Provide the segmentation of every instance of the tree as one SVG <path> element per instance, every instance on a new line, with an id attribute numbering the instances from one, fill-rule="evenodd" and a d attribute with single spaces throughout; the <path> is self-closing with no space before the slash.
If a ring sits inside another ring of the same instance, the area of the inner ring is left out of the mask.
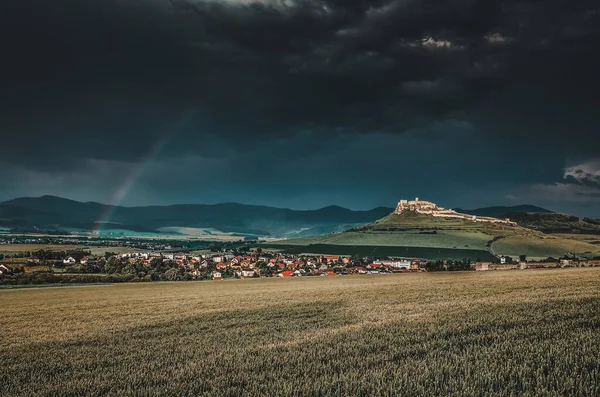
<path id="1" fill-rule="evenodd" d="M 171 268 L 165 272 L 165 276 L 167 280 L 171 281 L 175 281 L 179 279 L 179 274 L 180 276 L 179 270 L 176 268 Z"/>
<path id="2" fill-rule="evenodd" d="M 116 256 L 111 256 L 108 260 L 105 265 L 105 270 L 107 274 L 121 273 L 122 267 L 122 265 Z"/>

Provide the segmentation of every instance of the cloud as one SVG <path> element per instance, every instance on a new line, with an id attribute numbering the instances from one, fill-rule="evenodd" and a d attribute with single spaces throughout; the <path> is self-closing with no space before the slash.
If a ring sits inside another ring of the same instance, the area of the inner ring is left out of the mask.
<path id="1" fill-rule="evenodd" d="M 594 186 L 600 189 L 600 159 L 593 159 L 586 162 L 565 168 L 564 175 L 565 178 L 576 183 L 589 186 Z"/>
<path id="2" fill-rule="evenodd" d="M 528 202 L 535 202 L 541 205 L 545 203 L 558 210 L 562 208 L 563 212 L 575 212 L 583 215 L 600 217 L 600 159 L 591 159 L 575 165 L 564 167 L 562 180 L 549 183 L 536 183 L 529 185 L 524 185 L 513 190 L 510 194 L 510 200 L 517 203 Z"/>
<path id="3" fill-rule="evenodd" d="M 485 36 L 484 37 L 487 42 L 493 45 L 500 45 L 508 43 L 512 40 L 511 38 L 503 36 L 503 35 L 497 32 L 493 33 L 492 33 Z"/>
<path id="4" fill-rule="evenodd" d="M 440 79 L 432 81 L 428 80 L 420 81 L 411 81 L 403 82 L 400 87 L 402 94 L 424 98 L 436 99 L 453 98 L 455 99 L 464 93 L 462 88 L 459 82 L 453 81 L 446 79 Z"/>
<path id="5" fill-rule="evenodd" d="M 445 48 L 449 49 L 452 48 L 456 48 L 458 47 L 456 45 L 451 42 L 447 40 L 437 40 L 432 37 L 429 37 L 422 39 L 420 45 L 426 48 L 431 49 L 436 49 Z M 460 46 L 458 48 L 465 48 L 461 46 Z"/>
<path id="6" fill-rule="evenodd" d="M 0 162 L 4 170 L 27 170 L 38 175 L 48 172 L 67 175 L 65 180 L 78 180 L 69 171 L 80 167 L 90 174 L 97 173 L 81 165 L 89 161 L 136 165 L 160 144 L 159 161 L 176 164 L 187 158 L 203 158 L 230 164 L 242 158 L 249 164 L 262 161 L 261 156 L 274 156 L 279 163 L 290 157 L 296 168 L 287 170 L 293 180 L 316 171 L 307 164 L 323 161 L 320 150 L 358 141 L 371 143 L 369 159 L 358 151 L 352 155 L 370 172 L 380 172 L 373 163 L 388 142 L 403 142 L 416 134 L 428 140 L 433 138 L 454 151 L 436 151 L 437 168 L 456 170 L 456 175 L 444 175 L 460 184 L 471 185 L 516 180 L 524 184 L 588 184 L 596 180 L 589 168 L 579 168 L 586 176 L 563 174 L 564 158 L 593 158 L 598 157 L 600 117 L 599 81 L 600 55 L 592 50 L 600 38 L 600 16 L 593 7 L 556 0 L 540 1 L 402 0 L 268 0 L 256 1 L 176 0 L 118 1 L 57 0 L 52 2 L 6 0 L 0 3 L 0 44 L 3 50 L 3 75 L 8 77 L 0 95 L 0 128 L 4 150 Z M 470 136 L 455 146 L 456 130 L 453 122 L 469 126 Z M 464 157 L 482 173 L 459 173 Z M 327 162 L 331 179 L 342 179 L 344 171 Z M 424 177 L 439 185 L 443 182 L 433 170 Z M 413 164 L 427 161 L 427 148 L 420 145 L 421 155 Z M 404 146 L 394 146 L 395 156 L 404 157 Z M 270 168 L 257 166 L 257 172 L 275 172 Z M 294 160 L 303 153 L 304 163 Z"/>
<path id="7" fill-rule="evenodd" d="M 560 203 L 565 203 L 569 202 L 574 203 L 600 203 L 600 190 L 593 187 L 582 185 L 576 185 L 568 183 L 554 183 L 556 184 L 547 185 L 537 184 L 532 187 L 532 196 L 538 200 L 559 202 Z"/>
<path id="8" fill-rule="evenodd" d="M 403 133 L 426 120 L 432 123 L 470 111 L 504 90 L 513 88 L 505 79 L 527 77 L 528 69 L 571 67 L 563 61 L 532 60 L 521 45 L 547 39 L 557 58 L 567 43 L 555 26 L 566 26 L 578 21 L 583 35 L 576 40 L 589 40 L 597 33 L 592 23 L 595 19 L 587 10 L 551 7 L 545 3 L 509 2 L 501 7 L 494 2 L 484 5 L 462 0 L 440 3 L 429 0 L 419 1 L 241 1 L 157 0 L 139 3 L 109 1 L 95 4 L 65 0 L 31 6 L 30 1 L 9 1 L 0 21 L 1 36 L 14 38 L 4 43 L 6 73 L 12 77 L 2 99 L 3 109 L 1 127 L 18 158 L 27 149 L 30 135 L 47 141 L 53 152 L 63 148 L 78 157 L 84 142 L 90 142 L 84 154 L 119 159 L 136 158 L 136 147 L 149 145 L 170 130 L 190 108 L 197 114 L 182 127 L 183 145 L 172 144 L 174 152 L 190 150 L 189 141 L 200 144 L 217 136 L 223 143 L 244 146 L 258 137 L 262 140 L 278 139 L 281 134 L 292 136 L 302 130 L 351 133 Z M 483 35 L 490 42 L 505 44 L 500 49 L 480 45 Z M 552 14 L 553 26 L 537 16 Z M 112 149 L 104 142 L 107 135 L 116 140 Z M 60 144 L 43 137 L 61 135 Z M 535 87 L 537 77 L 527 86 Z M 581 80 L 591 75 L 582 72 Z"/>

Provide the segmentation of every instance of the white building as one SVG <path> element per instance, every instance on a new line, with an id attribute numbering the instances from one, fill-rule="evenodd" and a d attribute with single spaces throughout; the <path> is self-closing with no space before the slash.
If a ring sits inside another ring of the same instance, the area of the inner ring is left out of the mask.
<path id="1" fill-rule="evenodd" d="M 382 260 L 378 261 L 376 261 L 372 262 L 375 264 L 379 264 L 392 267 L 392 268 L 397 269 L 407 269 L 407 270 L 411 268 L 411 263 L 413 263 L 409 260 Z"/>
<path id="2" fill-rule="evenodd" d="M 70 256 L 64 259 L 63 260 L 63 264 L 75 264 L 76 262 L 76 260 L 72 257 Z"/>

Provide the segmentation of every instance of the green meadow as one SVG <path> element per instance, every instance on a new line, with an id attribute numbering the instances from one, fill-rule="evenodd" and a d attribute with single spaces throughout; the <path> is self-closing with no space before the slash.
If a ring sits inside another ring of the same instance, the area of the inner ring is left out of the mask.
<path id="1" fill-rule="evenodd" d="M 414 213 L 405 213 L 400 215 L 392 214 L 373 223 L 343 232 L 311 237 L 273 241 L 263 245 L 268 248 L 279 248 L 291 253 L 314 253 L 370 255 L 371 252 L 380 255 L 415 257 L 434 260 L 439 259 L 494 259 L 493 255 L 508 255 L 517 258 L 522 254 L 531 259 L 543 259 L 549 257 L 560 257 L 568 253 L 590 256 L 600 255 L 600 244 L 593 244 L 593 240 L 583 240 L 567 235 L 552 235 L 517 226 L 468 221 L 460 219 L 442 218 Z"/>

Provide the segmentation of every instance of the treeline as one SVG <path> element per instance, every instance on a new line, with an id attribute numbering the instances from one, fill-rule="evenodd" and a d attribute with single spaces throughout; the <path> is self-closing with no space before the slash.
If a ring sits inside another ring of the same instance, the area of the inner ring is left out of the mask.
<path id="1" fill-rule="evenodd" d="M 10 275 L 0 279 L 0 285 L 24 285 L 47 284 L 74 284 L 97 283 L 103 283 L 126 282 L 137 281 L 133 275 L 121 275 L 117 274 L 113 275 L 99 274 L 59 274 L 51 272 L 33 272 L 31 273 L 18 273 Z"/>
<path id="2" fill-rule="evenodd" d="M 61 261 L 65 258 L 71 256 L 77 261 L 79 261 L 83 258 L 91 255 L 91 251 L 82 249 L 68 250 L 60 250 L 62 251 L 40 249 L 36 251 L 23 251 L 17 252 L 11 255 L 3 255 L 1 259 L 8 258 L 34 258 L 38 259 L 42 261 Z"/>
<path id="3" fill-rule="evenodd" d="M 472 270 L 470 266 L 470 260 L 465 260 L 463 261 L 441 261 L 429 262 L 425 265 L 425 269 L 429 272 L 436 271 L 463 271 Z"/>

